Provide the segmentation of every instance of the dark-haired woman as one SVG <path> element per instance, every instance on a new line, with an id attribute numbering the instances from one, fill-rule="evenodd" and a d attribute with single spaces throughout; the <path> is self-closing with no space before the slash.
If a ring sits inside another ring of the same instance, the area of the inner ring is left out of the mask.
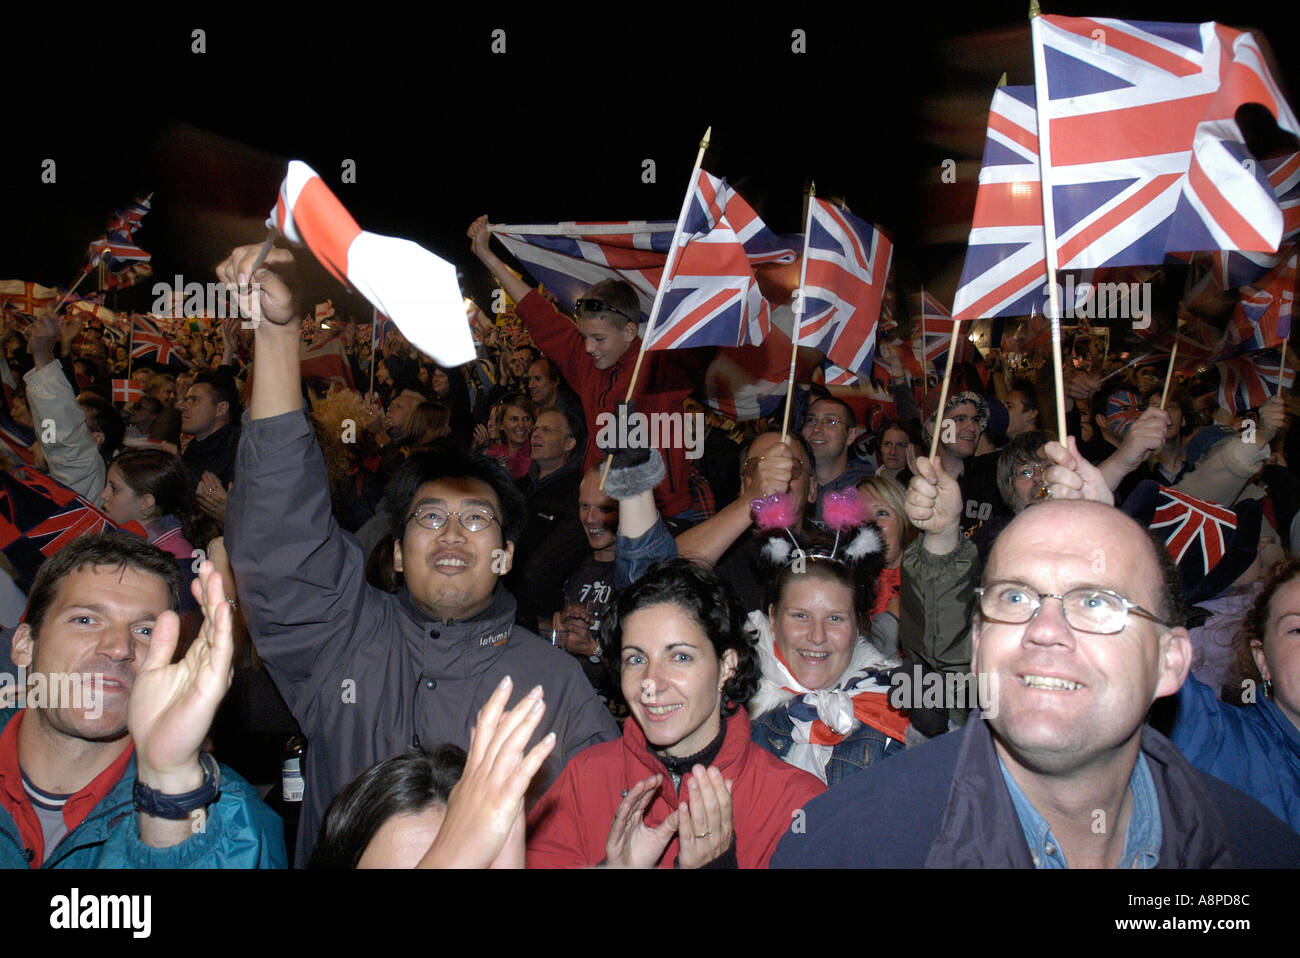
<path id="1" fill-rule="evenodd" d="M 655 566 L 618 597 L 617 610 L 601 636 L 606 660 L 614 663 L 631 713 L 620 740 L 590 747 L 574 757 L 529 815 L 528 860 L 529 867 L 580 867 L 601 864 L 638 867 L 765 867 L 798 809 L 825 788 L 815 777 L 784 763 L 752 742 L 749 720 L 742 706 L 754 689 L 759 671 L 754 648 L 728 590 L 715 575 L 679 558 Z"/>
<path id="2" fill-rule="evenodd" d="M 1300 559 L 1292 558 L 1274 567 L 1246 617 L 1237 641 L 1237 665 L 1253 694 L 1253 703 L 1240 707 L 1222 702 L 1209 687 L 1189 674 L 1177 697 L 1178 714 L 1170 736 L 1191 764 L 1251 795 L 1300 832 Z"/>
<path id="3" fill-rule="evenodd" d="M 206 550 L 209 541 L 219 535 L 216 525 L 201 509 L 181 461 L 173 454 L 159 450 L 142 449 L 123 452 L 108 467 L 106 485 L 99 498 L 101 508 L 120 526 L 133 521 L 144 527 L 149 541 L 175 557 L 187 585 L 196 576 L 192 568 L 196 550 Z M 182 589 L 182 610 L 196 608 L 184 599 L 189 590 Z"/>

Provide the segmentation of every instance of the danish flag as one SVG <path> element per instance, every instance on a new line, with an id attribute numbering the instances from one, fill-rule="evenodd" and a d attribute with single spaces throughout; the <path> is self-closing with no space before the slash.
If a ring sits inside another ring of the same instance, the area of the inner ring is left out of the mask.
<path id="1" fill-rule="evenodd" d="M 892 260 L 892 241 L 878 228 L 813 196 L 810 201 L 810 228 L 806 246 L 805 281 L 802 295 L 803 307 L 799 343 L 822 351 L 833 364 L 864 379 L 870 375 L 881 309 Z"/>
<path id="2" fill-rule="evenodd" d="M 1167 551 L 1175 565 L 1180 565 L 1190 553 L 1201 558 L 1202 574 L 1206 574 L 1221 561 L 1226 552 L 1225 530 L 1236 530 L 1237 518 L 1233 511 L 1220 505 L 1193 497 L 1169 487 L 1162 487 L 1157 507 L 1149 527 L 1164 538 Z"/>
<path id="3" fill-rule="evenodd" d="M 143 389 L 138 382 L 128 379 L 115 379 L 111 380 L 113 402 L 128 403 L 140 400 L 144 394 Z"/>
<path id="4" fill-rule="evenodd" d="M 391 318 L 411 343 L 443 366 L 457 366 L 473 360 L 476 354 L 454 266 L 413 242 L 363 231 L 318 175 L 307 164 L 291 160 L 268 225 L 276 228 L 293 243 L 306 244 L 319 261 L 341 282 L 356 289 L 378 310 Z"/>

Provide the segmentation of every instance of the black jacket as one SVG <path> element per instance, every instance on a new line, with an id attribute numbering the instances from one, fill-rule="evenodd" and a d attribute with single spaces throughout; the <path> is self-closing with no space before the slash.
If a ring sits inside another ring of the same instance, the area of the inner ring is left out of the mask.
<path id="1" fill-rule="evenodd" d="M 960 731 L 950 732 L 850 778 L 807 804 L 806 830 L 786 835 L 771 862 L 772 867 L 1034 868 L 1012 800 L 1000 773 L 991 730 L 978 714 Z M 1252 867 L 1295 867 L 1300 861 L 1300 837 L 1255 800 L 1219 780 L 1192 768 L 1168 739 L 1145 726 L 1141 743 L 1158 793 L 1162 823 L 1161 868 Z"/>
<path id="2" fill-rule="evenodd" d="M 430 748 L 446 741 L 467 748 L 477 713 L 504 675 L 513 676 L 515 703 L 536 684 L 543 684 L 547 708 L 533 741 L 555 730 L 558 744 L 533 782 L 537 794 L 556 776 L 571 756 L 588 745 L 616 738 L 620 731 L 573 658 L 514 624 L 516 600 L 499 584 L 488 609 L 466 621 L 447 622 L 429 617 L 403 589 L 394 595 L 371 587 L 365 581 L 365 558 L 356 538 L 340 529 L 332 517 L 322 455 L 302 410 L 267 419 L 245 422 L 227 517 L 226 541 L 240 584 L 240 600 L 256 649 L 308 740 L 297 861 L 308 861 L 328 802 L 356 773 L 419 744 Z"/>
<path id="3" fill-rule="evenodd" d="M 231 422 L 217 430 L 205 439 L 192 439 L 182 454 L 182 462 L 194 485 L 198 484 L 204 472 L 210 471 L 220 479 L 223 484 L 229 484 L 234 477 L 236 457 L 240 440 L 240 430 L 238 422 Z"/>

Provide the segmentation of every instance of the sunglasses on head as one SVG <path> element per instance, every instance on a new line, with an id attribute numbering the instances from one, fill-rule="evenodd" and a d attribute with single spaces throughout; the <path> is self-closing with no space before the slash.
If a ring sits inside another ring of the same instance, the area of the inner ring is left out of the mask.
<path id="1" fill-rule="evenodd" d="M 628 322 L 639 323 L 638 319 L 632 317 L 615 306 L 601 299 L 588 297 L 582 297 L 575 300 L 575 311 L 579 313 L 588 312 L 592 313 L 607 312 L 613 312 L 624 317 Z"/>

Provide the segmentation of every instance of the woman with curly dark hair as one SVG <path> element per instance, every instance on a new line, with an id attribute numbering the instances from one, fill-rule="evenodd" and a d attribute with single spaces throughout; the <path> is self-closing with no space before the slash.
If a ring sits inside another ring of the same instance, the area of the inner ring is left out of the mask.
<path id="1" fill-rule="evenodd" d="M 741 612 L 718 576 L 686 560 L 677 559 L 658 564 L 618 596 L 616 613 L 602 626 L 603 657 L 617 669 L 620 688 L 631 712 L 622 739 L 589 747 L 572 759 L 529 816 L 528 861 L 529 867 L 580 867 L 601 864 L 640 867 L 765 867 L 798 808 L 825 788 L 816 777 L 787 764 L 754 744 L 744 703 L 756 689 L 759 668 L 752 636 L 744 628 Z"/>
<path id="2" fill-rule="evenodd" d="M 1190 674 L 1178 694 L 1178 712 L 1171 736 L 1191 764 L 1251 795 L 1300 832 L 1300 558 L 1292 558 L 1275 565 L 1246 616 L 1236 642 L 1237 662 L 1242 674 L 1245 708 L 1219 701 L 1214 692 Z"/>

